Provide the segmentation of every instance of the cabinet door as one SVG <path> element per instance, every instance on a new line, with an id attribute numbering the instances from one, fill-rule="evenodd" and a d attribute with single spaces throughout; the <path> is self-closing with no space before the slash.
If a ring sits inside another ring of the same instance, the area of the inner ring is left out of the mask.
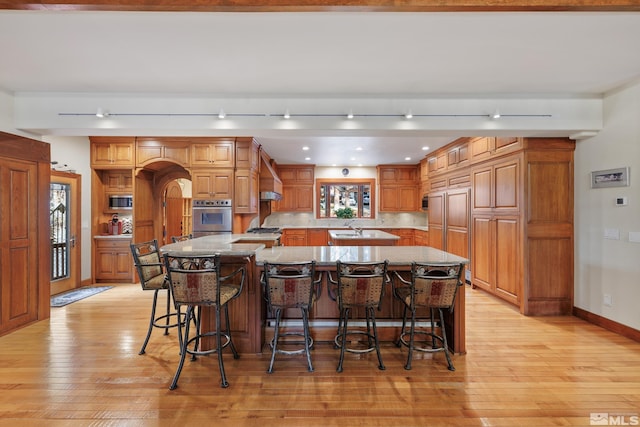
<path id="1" fill-rule="evenodd" d="M 132 180 L 132 172 L 127 170 L 128 171 L 117 171 L 112 170 L 108 171 L 104 171 L 103 178 L 103 182 L 105 186 L 105 191 L 114 194 L 132 194 L 133 189 Z"/>
<path id="2" fill-rule="evenodd" d="M 220 140 L 220 141 L 205 143 L 194 143 L 191 147 L 191 164 L 194 166 L 205 166 L 223 167 L 227 168 L 235 166 L 234 155 L 234 142 L 231 140 Z"/>
<path id="3" fill-rule="evenodd" d="M 465 258 L 469 258 L 469 190 L 456 190 L 446 192 L 446 204 L 445 211 L 446 219 L 445 223 L 446 229 L 446 251 Z"/>
<path id="4" fill-rule="evenodd" d="M 300 186 L 296 188 L 296 212 L 313 212 L 313 188 L 306 186 Z"/>
<path id="5" fill-rule="evenodd" d="M 419 191 L 417 186 L 400 186 L 397 188 L 398 206 L 399 206 L 398 210 L 405 212 L 413 212 L 418 211 Z"/>
<path id="6" fill-rule="evenodd" d="M 493 171 L 493 204 L 495 209 L 502 210 L 511 210 L 518 209 L 519 185 L 519 161 L 515 159 L 506 162 L 500 163 L 494 166 Z"/>
<path id="7" fill-rule="evenodd" d="M 258 181 L 257 172 L 246 170 L 238 170 L 235 175 L 234 202 L 234 209 L 236 213 L 258 213 Z"/>
<path id="8" fill-rule="evenodd" d="M 384 186 L 380 185 L 380 193 L 379 212 L 395 212 L 399 211 L 399 199 L 397 193 L 397 185 L 392 185 Z"/>
<path id="9" fill-rule="evenodd" d="M 281 237 L 281 241 L 284 246 L 307 246 L 307 229 L 284 229 Z"/>
<path id="10" fill-rule="evenodd" d="M 510 302 L 515 304 L 519 304 L 520 288 L 522 284 L 521 275 L 519 269 L 520 261 L 519 246 L 519 230 L 518 217 L 515 216 L 511 217 L 495 217 L 495 229 L 494 248 L 496 261 L 495 262 L 495 293 Z"/>
<path id="11" fill-rule="evenodd" d="M 444 250 L 444 193 L 431 193 L 429 196 L 429 214 L 428 218 L 429 228 L 429 245 L 437 249 Z"/>
<path id="12" fill-rule="evenodd" d="M 237 169 L 258 169 L 259 151 L 259 145 L 251 138 L 237 138 L 236 140 L 235 165 Z"/>
<path id="13" fill-rule="evenodd" d="M 219 199 L 224 199 L 233 198 L 233 170 L 208 170 L 206 171 L 192 171 L 193 198 L 202 199 L 212 198 Z"/>
<path id="14" fill-rule="evenodd" d="M 124 139 L 114 138 L 114 141 L 92 138 L 91 147 L 91 163 L 92 167 L 133 167 L 134 163 L 134 147 L 133 140 L 129 138 Z"/>
<path id="15" fill-rule="evenodd" d="M 495 246 L 493 242 L 494 230 L 495 225 L 491 220 L 491 216 L 485 215 L 474 215 L 472 229 L 472 257 L 471 261 L 472 279 L 472 285 L 488 291 L 493 291 L 494 278 L 493 274 L 495 270 L 494 263 L 494 257 L 493 255 Z"/>
<path id="16" fill-rule="evenodd" d="M 307 241 L 309 246 L 327 246 L 328 242 L 328 233 L 327 229 L 319 228 L 321 229 L 307 229 Z"/>

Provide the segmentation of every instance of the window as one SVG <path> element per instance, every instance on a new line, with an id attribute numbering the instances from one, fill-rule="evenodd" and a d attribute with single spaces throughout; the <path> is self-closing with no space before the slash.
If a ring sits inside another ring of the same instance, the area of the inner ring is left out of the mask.
<path id="1" fill-rule="evenodd" d="M 375 187 L 375 180 L 343 179 L 338 181 L 327 179 L 316 179 L 316 193 L 318 197 L 317 204 L 317 218 L 339 218 L 343 217 L 362 218 L 375 218 L 375 201 L 373 190 Z M 342 216 L 347 212 L 352 216 Z"/>

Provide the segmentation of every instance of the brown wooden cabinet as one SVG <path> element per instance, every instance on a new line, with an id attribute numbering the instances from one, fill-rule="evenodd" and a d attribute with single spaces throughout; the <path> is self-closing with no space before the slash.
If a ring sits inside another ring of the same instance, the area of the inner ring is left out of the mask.
<path id="1" fill-rule="evenodd" d="M 131 170 L 106 170 L 102 172 L 102 180 L 104 187 L 104 191 L 109 194 L 124 194 L 131 195 L 133 192 L 133 176 Z"/>
<path id="2" fill-rule="evenodd" d="M 91 149 L 91 166 L 94 168 L 113 168 L 134 167 L 134 137 L 90 137 Z"/>
<path id="3" fill-rule="evenodd" d="M 516 151 L 521 149 L 523 140 L 522 138 L 514 137 L 478 137 L 469 139 L 470 155 L 470 162 L 475 163 L 483 161 Z"/>
<path id="4" fill-rule="evenodd" d="M 256 170 L 236 170 L 235 177 L 234 199 L 233 203 L 235 213 L 244 214 L 258 212 L 258 201 L 259 197 L 258 192 L 258 174 Z"/>
<path id="5" fill-rule="evenodd" d="M 414 230 L 409 228 L 399 228 L 395 229 L 382 230 L 398 236 L 401 238 L 395 243 L 398 246 L 414 246 L 415 244 L 414 234 Z"/>
<path id="6" fill-rule="evenodd" d="M 521 254 L 519 242 L 520 230 L 520 220 L 518 215 L 503 215 L 495 216 L 479 214 L 473 216 L 472 280 L 473 285 L 497 295 L 515 305 L 519 305 L 520 301 L 522 283 L 520 279 Z"/>
<path id="7" fill-rule="evenodd" d="M 205 169 L 198 169 L 192 170 L 192 195 L 193 199 L 232 199 L 234 195 L 233 191 L 234 177 L 234 171 L 231 169 L 224 169 L 209 168 Z"/>
<path id="8" fill-rule="evenodd" d="M 414 229 L 414 244 L 418 246 L 429 246 L 429 232 L 425 230 Z"/>
<path id="9" fill-rule="evenodd" d="M 247 137 L 245 138 L 236 138 L 235 147 L 235 165 L 237 169 L 258 170 L 259 163 L 260 147 L 258 143 L 252 138 Z"/>
<path id="10" fill-rule="evenodd" d="M 160 138 L 152 137 L 138 137 L 136 140 L 136 167 L 144 167 L 152 163 L 157 162 L 164 161 L 177 164 L 184 167 L 189 167 L 189 156 L 191 144 L 191 140 L 184 138 L 168 138 L 164 137 Z"/>
<path id="11" fill-rule="evenodd" d="M 521 190 L 520 179 L 520 156 L 515 155 L 508 158 L 490 162 L 473 168 L 471 173 L 473 184 L 473 209 L 474 213 L 485 212 L 493 212 L 491 213 L 518 211 L 519 207 L 519 195 Z"/>
<path id="12" fill-rule="evenodd" d="M 127 239 L 112 239 L 107 238 L 103 239 L 95 239 L 94 250 L 94 280 L 97 282 L 132 282 L 133 278 L 133 265 L 130 247 L 130 241 Z"/>
<path id="13" fill-rule="evenodd" d="M 235 138 L 199 138 L 193 140 L 191 146 L 191 163 L 192 167 L 205 166 L 225 168 L 233 168 L 235 166 L 235 146 L 234 142 Z"/>
<path id="14" fill-rule="evenodd" d="M 327 246 L 329 241 L 328 230 L 324 228 L 311 228 L 307 230 L 307 246 Z"/>
<path id="15" fill-rule="evenodd" d="M 282 199 L 275 204 L 276 211 L 284 212 L 313 212 L 314 204 L 313 192 L 314 182 L 314 166 L 304 165 L 280 165 L 278 168 L 278 173 L 282 183 Z"/>
<path id="16" fill-rule="evenodd" d="M 307 246 L 307 228 L 298 228 L 294 229 L 282 229 L 281 244 L 284 246 Z"/>
<path id="17" fill-rule="evenodd" d="M 379 212 L 402 212 L 419 211 L 421 208 L 421 202 L 422 195 L 420 191 L 419 183 L 420 171 L 417 165 L 380 165 L 378 168 L 379 190 Z"/>

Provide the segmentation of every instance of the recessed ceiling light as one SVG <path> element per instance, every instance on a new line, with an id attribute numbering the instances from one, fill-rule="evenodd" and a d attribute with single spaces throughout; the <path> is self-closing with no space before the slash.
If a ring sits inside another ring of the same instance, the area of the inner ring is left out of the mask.
<path id="1" fill-rule="evenodd" d="M 428 146 L 424 146 L 423 145 L 422 150 L 425 151 L 429 150 L 429 147 Z"/>
<path id="2" fill-rule="evenodd" d="M 410 161 L 411 159 L 411 157 L 405 157 L 405 161 Z"/>
<path id="3" fill-rule="evenodd" d="M 357 151 L 361 151 L 364 149 L 361 147 L 357 147 L 356 149 Z"/>
<path id="4" fill-rule="evenodd" d="M 306 162 L 307 161 L 311 160 L 311 158 L 309 157 L 305 157 Z"/>
<path id="5" fill-rule="evenodd" d="M 355 157 L 351 157 L 350 159 L 351 161 L 355 161 L 356 160 Z"/>
<path id="6" fill-rule="evenodd" d="M 308 151 L 310 148 L 307 146 L 303 146 L 302 149 L 304 151 Z"/>

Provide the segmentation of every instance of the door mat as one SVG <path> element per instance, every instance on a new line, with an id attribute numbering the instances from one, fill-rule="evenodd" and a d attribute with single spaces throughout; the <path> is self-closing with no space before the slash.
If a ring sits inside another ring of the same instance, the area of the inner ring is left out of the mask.
<path id="1" fill-rule="evenodd" d="M 103 286 L 99 287 L 87 287 L 75 289 L 61 294 L 56 295 L 51 297 L 51 307 L 61 307 L 86 298 L 96 294 L 100 293 L 109 289 L 113 288 L 113 286 Z"/>

